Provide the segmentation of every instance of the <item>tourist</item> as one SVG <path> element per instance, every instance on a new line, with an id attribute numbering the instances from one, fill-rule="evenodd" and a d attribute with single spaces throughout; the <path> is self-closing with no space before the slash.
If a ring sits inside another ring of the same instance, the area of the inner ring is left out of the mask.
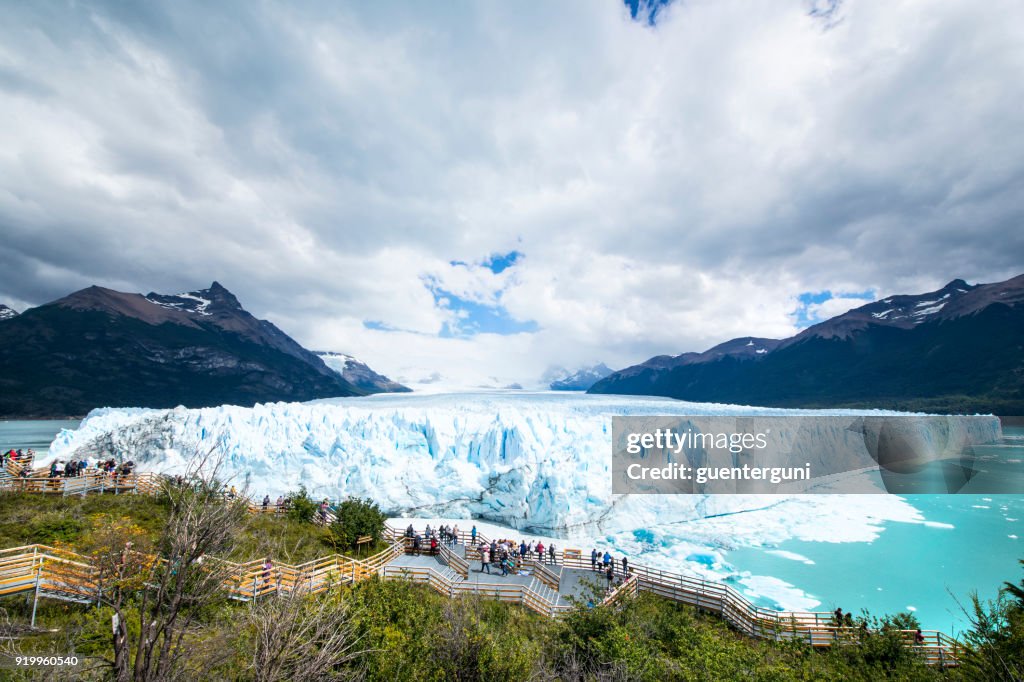
<path id="1" fill-rule="evenodd" d="M 438 540 L 436 535 L 430 538 L 430 555 L 433 556 L 437 554 L 438 548 Z"/>
<path id="2" fill-rule="evenodd" d="M 475 523 L 472 527 L 471 532 L 471 544 L 476 544 L 477 533 L 477 529 L 475 525 Z"/>
<path id="3" fill-rule="evenodd" d="M 555 547 L 552 542 L 548 547 L 548 555 L 550 564 L 556 564 L 555 555 Z"/>
<path id="4" fill-rule="evenodd" d="M 263 567 L 263 572 L 262 576 L 264 585 L 268 585 L 270 580 L 272 569 L 272 563 L 269 557 L 265 561 Z"/>
<path id="5" fill-rule="evenodd" d="M 276 508 L 278 513 L 282 513 L 285 501 L 283 496 L 280 494 L 276 501 Z"/>
<path id="6" fill-rule="evenodd" d="M 609 589 L 611 589 L 613 585 L 614 579 L 614 568 L 609 564 L 608 564 L 605 572 L 608 586 Z"/>
<path id="7" fill-rule="evenodd" d="M 320 517 L 322 525 L 326 525 L 328 516 L 329 504 L 328 499 L 325 497 L 320 506 Z"/>
<path id="8" fill-rule="evenodd" d="M 415 531 L 412 524 L 409 524 L 406 530 L 406 537 L 409 538 L 413 538 L 415 535 Z"/>
<path id="9" fill-rule="evenodd" d="M 834 613 L 834 623 L 836 627 L 842 627 L 844 624 L 843 611 L 841 607 L 837 607 Z"/>
<path id="10" fill-rule="evenodd" d="M 521 559 L 525 559 L 528 549 L 527 544 L 526 546 L 525 540 L 521 540 L 519 551 L 520 557 Z"/>
<path id="11" fill-rule="evenodd" d="M 917 627 L 914 638 L 915 645 L 919 646 L 923 646 L 925 643 L 925 637 L 921 629 Z"/>
<path id="12" fill-rule="evenodd" d="M 417 533 L 414 535 L 412 547 L 414 556 L 418 556 L 422 545 L 422 540 L 421 535 Z"/>
<path id="13" fill-rule="evenodd" d="M 538 541 L 536 546 L 536 550 L 538 562 L 542 561 L 544 556 L 544 546 L 542 541 Z"/>
<path id="14" fill-rule="evenodd" d="M 456 524 L 452 530 L 452 541 L 454 545 L 459 545 L 459 529 Z"/>
<path id="15" fill-rule="evenodd" d="M 591 563 L 593 571 L 597 571 L 598 556 L 598 552 L 596 548 L 593 548 L 591 554 Z"/>
<path id="16" fill-rule="evenodd" d="M 482 542 L 480 546 L 481 562 L 481 572 L 485 571 L 490 575 L 490 554 L 489 549 L 487 545 Z"/>
<path id="17" fill-rule="evenodd" d="M 606 569 L 608 567 L 612 564 L 612 557 L 609 551 L 605 551 L 603 558 L 603 563 Z"/>
<path id="18" fill-rule="evenodd" d="M 628 578 L 629 575 L 628 560 L 626 556 L 623 556 L 622 561 L 622 572 L 624 576 Z"/>
<path id="19" fill-rule="evenodd" d="M 498 544 L 493 538 L 490 544 L 490 552 L 492 556 L 492 558 L 496 556 L 498 548 Z"/>
<path id="20" fill-rule="evenodd" d="M 268 509 L 270 502 L 269 494 L 266 494 L 262 501 L 262 511 L 264 512 L 268 511 Z"/>

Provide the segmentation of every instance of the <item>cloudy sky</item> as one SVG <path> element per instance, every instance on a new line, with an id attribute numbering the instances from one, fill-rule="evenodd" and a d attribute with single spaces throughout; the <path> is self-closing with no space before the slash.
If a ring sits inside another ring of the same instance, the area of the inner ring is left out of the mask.
<path id="1" fill-rule="evenodd" d="M 553 364 L 571 367 L 602 360 L 617 368 L 657 354 L 696 350 L 741 335 L 782 336 L 874 297 L 930 290 L 953 278 L 992 282 L 1024 272 L 1024 5 L 1017 0 L 841 3 L 689 1 L 633 10 L 619 0 L 586 0 L 539 3 L 383 3 L 173 2 L 160 3 L 4 2 L 0 21 L 0 301 L 22 310 L 94 283 L 129 291 L 185 292 L 220 280 L 255 314 L 273 321 L 308 347 L 351 352 L 387 374 L 414 382 L 438 372 L 446 383 L 531 383 Z"/>

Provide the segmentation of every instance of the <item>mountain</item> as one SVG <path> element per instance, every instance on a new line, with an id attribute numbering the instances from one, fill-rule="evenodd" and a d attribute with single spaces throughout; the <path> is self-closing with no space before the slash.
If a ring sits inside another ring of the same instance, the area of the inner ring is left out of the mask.
<path id="1" fill-rule="evenodd" d="M 79 415 L 101 406 L 198 407 L 225 404 L 250 405 L 260 402 L 293 401 L 364 394 L 270 322 L 254 318 L 226 288 L 215 282 L 207 289 L 174 295 L 125 293 L 94 286 L 0 322 L 0 416 L 34 416 Z"/>
<path id="2" fill-rule="evenodd" d="M 326 351 L 315 351 L 316 355 L 320 357 L 327 366 L 337 372 L 348 382 L 369 394 L 376 393 L 399 392 L 412 392 L 409 388 L 388 378 L 374 371 L 370 367 L 351 356 L 346 354 Z"/>
<path id="3" fill-rule="evenodd" d="M 777 340 L 746 337 L 726 342 L 705 352 L 656 357 L 608 376 L 589 389 L 593 393 L 660 395 L 694 401 L 750 404 L 785 407 L 872 407 L 943 412 L 992 412 L 1005 415 L 1024 414 L 1024 274 L 1002 283 L 971 285 L 958 278 L 936 291 L 923 294 L 892 296 L 860 307 L 810 327 L 789 339 Z"/>
<path id="4" fill-rule="evenodd" d="M 608 376 L 614 371 L 603 363 L 580 369 L 573 373 L 556 380 L 550 382 L 549 387 L 552 390 L 579 391 L 586 391 L 598 381 Z"/>
<path id="5" fill-rule="evenodd" d="M 11 319 L 18 316 L 18 312 L 3 304 L 0 304 L 0 321 Z"/>

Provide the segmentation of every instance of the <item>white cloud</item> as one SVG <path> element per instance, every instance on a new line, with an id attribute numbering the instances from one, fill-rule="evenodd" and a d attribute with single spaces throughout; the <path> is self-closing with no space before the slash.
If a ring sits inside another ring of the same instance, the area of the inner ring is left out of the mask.
<path id="1" fill-rule="evenodd" d="M 94 282 L 122 289 L 180 291 L 220 280 L 255 313 L 270 318 L 309 346 L 353 351 L 381 371 L 410 378 L 438 371 L 460 383 L 529 381 L 552 363 L 569 366 L 600 359 L 618 367 L 655 354 L 699 350 L 735 335 L 790 335 L 797 295 L 806 291 L 916 292 L 958 277 L 989 282 L 1019 273 L 1023 246 L 1024 138 L 1020 137 L 1024 58 L 1017 29 L 1024 17 L 1020 3 L 929 2 L 848 3 L 829 24 L 809 16 L 807 3 L 686 2 L 669 6 L 653 29 L 632 20 L 619 2 L 564 2 L 531 6 L 302 6 L 274 3 L 53 6 L 10 4 L 0 10 L 0 266 L 0 300 L 36 304 Z M 480 305 L 504 304 L 515 319 L 537 321 L 538 333 L 447 339 L 436 335 L 460 313 L 436 302 L 425 281 Z M 523 252 L 522 262 L 498 275 L 479 265 L 489 254 Z M 820 317 L 863 302 L 838 298 L 814 309 Z M 401 332 L 366 329 L 363 321 L 376 321 Z"/>
<path id="2" fill-rule="evenodd" d="M 821 303 L 811 304 L 807 306 L 806 312 L 808 319 L 812 322 L 819 322 L 837 316 L 868 303 L 873 299 L 866 299 L 859 297 L 845 297 L 841 295 L 829 299 Z"/>

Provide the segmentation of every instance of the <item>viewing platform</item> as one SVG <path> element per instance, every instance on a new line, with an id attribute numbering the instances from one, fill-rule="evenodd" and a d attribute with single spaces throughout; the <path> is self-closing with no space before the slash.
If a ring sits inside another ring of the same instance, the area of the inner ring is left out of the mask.
<path id="1" fill-rule="evenodd" d="M 552 557 L 515 556 L 516 569 L 503 576 L 495 561 L 489 573 L 481 568 L 478 546 L 491 540 L 480 533 L 475 536 L 475 545 L 467 545 L 473 536 L 463 530 L 452 544 L 440 542 L 432 555 L 428 541 L 417 552 L 406 532 L 388 526 L 384 535 L 389 547 L 362 560 L 337 553 L 297 565 L 272 560 L 269 571 L 264 564 L 265 556 L 242 564 L 210 557 L 225 572 L 224 588 L 233 600 L 248 601 L 299 591 L 315 593 L 337 586 L 374 578 L 421 583 L 448 597 L 473 595 L 516 604 L 547 617 L 560 617 L 576 607 L 613 607 L 619 602 L 646 592 L 720 616 L 739 632 L 755 638 L 802 641 L 815 648 L 856 643 L 868 630 L 835 624 L 831 612 L 780 611 L 757 606 L 731 586 L 632 563 L 624 576 L 618 563 L 613 565 L 613 581 L 609 582 L 602 564 L 597 571 L 579 549 L 561 549 Z M 98 603 L 103 589 L 91 557 L 39 544 L 0 550 L 0 596 L 33 592 L 35 602 L 42 598 L 89 604 Z M 46 494 L 155 494 L 167 483 L 164 477 L 149 473 L 114 476 L 102 472 L 67 478 L 9 475 L 0 477 L 0 491 Z M 915 640 L 916 631 L 900 631 L 905 643 L 919 653 L 929 665 L 958 666 L 963 645 L 940 631 L 922 630 L 923 644 Z M 245 499 L 251 513 L 281 513 L 284 509 L 275 505 L 262 506 Z M 413 532 L 425 537 L 423 528 Z M 152 557 L 154 563 L 166 561 Z"/>

